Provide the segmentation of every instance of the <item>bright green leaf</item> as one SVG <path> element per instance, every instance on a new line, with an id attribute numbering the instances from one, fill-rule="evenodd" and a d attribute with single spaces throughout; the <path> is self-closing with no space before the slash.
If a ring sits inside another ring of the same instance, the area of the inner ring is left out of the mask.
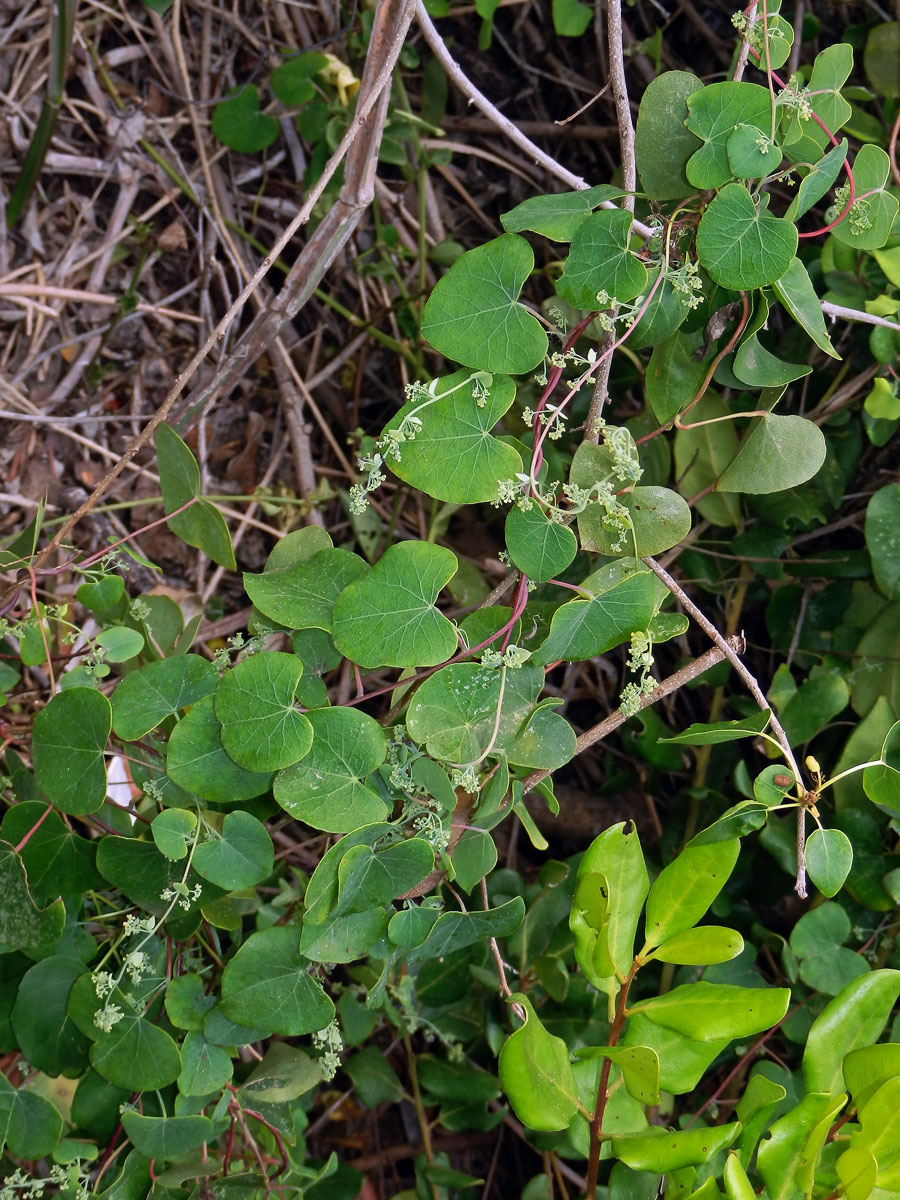
<path id="1" fill-rule="evenodd" d="M 498 1067 L 500 1081 L 518 1118 L 529 1128 L 549 1131 L 565 1129 L 579 1110 L 577 1088 L 566 1044 L 563 1040 L 548 1033 L 536 1015 L 529 999 L 525 995 L 517 994 L 510 998 L 522 1006 L 526 1013 L 525 1024 L 511 1034 L 500 1051 Z"/>
<path id="2" fill-rule="evenodd" d="M 730 184 L 719 192 L 709 204 L 699 224 L 696 240 L 698 259 L 714 281 L 731 290 L 751 289 L 774 283 L 786 273 L 797 249 L 798 237 L 796 226 L 782 218 L 774 217 L 766 211 L 767 196 L 761 197 L 758 209 L 747 189 L 739 184 Z"/>
<path id="3" fill-rule="evenodd" d="M 293 707 L 296 688 L 302 673 L 302 663 L 292 655 L 271 651 L 245 658 L 221 678 L 215 697 L 215 715 L 222 725 L 222 742 L 229 756 L 245 770 L 257 772 L 273 771 L 290 765 L 305 757 L 312 743 L 312 731 L 309 720 Z"/>

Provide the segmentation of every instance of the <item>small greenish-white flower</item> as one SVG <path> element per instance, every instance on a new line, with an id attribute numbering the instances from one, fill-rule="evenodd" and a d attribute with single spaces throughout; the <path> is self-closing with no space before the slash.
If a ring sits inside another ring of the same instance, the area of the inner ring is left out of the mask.
<path id="1" fill-rule="evenodd" d="M 110 1032 L 115 1025 L 123 1018 L 124 1014 L 123 1010 L 117 1005 L 113 1004 L 108 1004 L 95 1012 L 93 1020 L 93 1024 L 103 1032 Z"/>
<path id="2" fill-rule="evenodd" d="M 137 950 L 125 954 L 123 961 L 126 970 L 132 982 L 138 984 L 149 968 L 149 959 L 143 951 Z"/>
<path id="3" fill-rule="evenodd" d="M 475 794 L 478 790 L 478 779 L 473 765 L 469 764 L 465 768 L 452 770 L 451 775 L 451 785 L 454 789 L 459 788 L 465 791 L 469 794 Z"/>
<path id="4" fill-rule="evenodd" d="M 95 992 L 99 999 L 103 999 L 113 991 L 116 985 L 116 981 L 109 972 L 101 971 L 92 974 L 91 979 L 94 986 Z"/>

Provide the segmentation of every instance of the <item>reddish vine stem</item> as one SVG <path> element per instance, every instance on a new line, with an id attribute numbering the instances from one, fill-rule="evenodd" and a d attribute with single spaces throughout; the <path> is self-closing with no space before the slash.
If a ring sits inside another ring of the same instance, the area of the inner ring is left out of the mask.
<path id="1" fill-rule="evenodd" d="M 602 1065 L 594 1113 L 590 1123 L 590 1145 L 586 1192 L 587 1200 L 593 1200 L 596 1193 L 597 1179 L 602 1143 L 602 1126 L 608 1095 L 609 1078 L 612 1062 L 610 1058 L 605 1057 Z M 608 1048 L 616 1047 L 626 1018 L 626 1009 L 629 990 L 640 964 L 636 958 L 621 986 L 617 1001 L 616 1010 L 607 1043 Z"/>

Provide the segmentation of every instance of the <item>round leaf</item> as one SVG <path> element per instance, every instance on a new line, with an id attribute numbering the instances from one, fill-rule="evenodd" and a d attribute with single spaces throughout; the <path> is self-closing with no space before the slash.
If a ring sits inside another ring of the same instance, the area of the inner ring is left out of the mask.
<path id="1" fill-rule="evenodd" d="M 227 965 L 222 978 L 222 1007 L 225 1015 L 239 1024 L 250 1025 L 285 1036 L 301 1036 L 323 1028 L 333 1020 L 334 1006 L 322 988 L 308 973 L 309 963 L 298 951 L 299 929 L 291 926 L 275 926 L 252 934 Z"/>
<path id="2" fill-rule="evenodd" d="M 900 528 L 900 484 L 890 484 L 881 488 L 871 496 L 866 510 L 865 525 L 866 544 L 871 557 L 873 574 L 877 585 L 884 595 L 891 599 L 900 599 L 900 538 L 897 533 Z"/>
<path id="3" fill-rule="evenodd" d="M 278 770 L 302 759 L 312 745 L 312 730 L 308 720 L 294 708 L 295 691 L 302 673 L 302 663 L 292 655 L 271 651 L 245 658 L 221 678 L 215 697 L 215 714 L 222 725 L 222 742 L 229 756 L 245 770 L 257 772 Z"/>
<path id="4" fill-rule="evenodd" d="M 225 146 L 242 153 L 256 153 L 270 146 L 279 135 L 280 127 L 277 118 L 262 113 L 260 109 L 259 93 L 255 85 L 249 84 L 217 104 L 214 110 L 211 124 L 212 132 Z"/>
<path id="5" fill-rule="evenodd" d="M 746 188 L 739 184 L 731 184 L 721 190 L 711 202 L 700 221 L 697 234 L 697 251 L 700 261 L 714 281 L 731 290 L 758 288 L 777 281 L 787 272 L 797 248 L 799 234 L 793 222 L 774 217 L 766 211 L 764 205 L 768 197 L 763 198 L 758 209 Z"/>
<path id="6" fill-rule="evenodd" d="M 369 568 L 359 556 L 342 549 L 329 547 L 322 549 L 310 557 L 276 569 L 267 569 L 260 575 L 244 574 L 244 586 L 253 604 L 264 616 L 290 629 L 316 628 L 331 631 L 334 602 L 344 588 L 367 573 Z"/>
<path id="7" fill-rule="evenodd" d="M 851 868 L 853 860 L 853 852 L 850 840 L 841 830 L 816 828 L 810 835 L 806 844 L 806 863 L 809 877 L 823 895 L 830 897 L 836 895 L 843 885 Z"/>
<path id="8" fill-rule="evenodd" d="M 103 648 L 106 661 L 114 663 L 124 662 L 140 654 L 144 647 L 144 637 L 140 632 L 125 626 L 115 625 L 101 631 L 96 638 L 97 643 Z"/>
<path id="9" fill-rule="evenodd" d="M 103 804 L 107 788 L 106 768 L 103 755 L 111 730 L 111 707 L 106 697 L 91 687 L 74 687 L 58 693 L 34 720 L 33 759 L 38 788 L 62 811 L 79 815 L 93 812 Z"/>
<path id="10" fill-rule="evenodd" d="M 274 853 L 271 839 L 263 824 L 249 813 L 238 810 L 225 815 L 221 837 L 205 841 L 196 847 L 192 863 L 197 874 L 227 891 L 234 891 L 253 886 L 269 876 L 273 870 Z"/>
<path id="11" fill-rule="evenodd" d="M 511 509 L 507 517 L 505 529 L 506 544 L 512 561 L 528 578 L 537 582 L 545 582 L 562 572 L 574 558 L 577 551 L 577 542 L 574 534 L 569 527 L 549 520 L 538 506 L 534 505 L 529 509 L 524 511 L 516 506 Z"/>
<path id="12" fill-rule="evenodd" d="M 348 832 L 384 818 L 386 810 L 383 798 L 365 783 L 366 777 L 384 761 L 386 750 L 385 738 L 381 728 L 373 718 L 353 708 L 336 707 L 316 710 L 307 714 L 314 733 L 312 748 L 306 758 L 278 774 L 274 787 L 274 795 L 279 804 L 294 817 L 315 828 L 331 832 Z"/>
<path id="13" fill-rule="evenodd" d="M 681 542 L 691 530 L 691 513 L 688 504 L 678 493 L 668 488 L 657 486 L 637 486 L 619 498 L 630 515 L 633 533 L 625 538 L 627 552 L 637 557 L 659 554 Z M 604 520 L 605 514 L 601 504 L 591 504 L 579 515 L 578 526 L 582 549 L 611 555 L 618 553 L 614 548 L 621 540 L 621 533 Z"/>
<path id="14" fill-rule="evenodd" d="M 193 706 L 172 732 L 167 748 L 167 773 L 176 784 L 202 799 L 212 803 L 237 803 L 263 794 L 270 789 L 272 772 L 253 772 L 245 770 L 231 759 L 222 745 L 220 724 L 214 712 L 214 697 L 207 696 Z"/>
<path id="15" fill-rule="evenodd" d="M 819 471 L 826 457 L 826 442 L 818 426 L 804 417 L 767 414 L 754 420 L 754 424 L 743 440 L 735 458 L 719 477 L 718 490 L 724 492 L 741 492 L 749 494 L 765 494 L 784 491 L 807 481 Z"/>
<path id="16" fill-rule="evenodd" d="M 188 850 L 187 840 L 197 825 L 196 815 L 188 809 L 172 808 L 159 813 L 154 819 L 151 826 L 151 833 L 155 844 L 160 853 L 172 861 L 179 861 L 187 856 Z"/>
<path id="17" fill-rule="evenodd" d="M 184 654 L 152 662 L 126 676 L 118 684 L 112 698 L 112 724 L 116 735 L 127 741 L 137 740 L 153 729 L 165 719 L 215 691 L 218 683 L 218 676 L 211 662 L 197 655 Z"/>
<path id="18" fill-rule="evenodd" d="M 547 350 L 548 339 L 539 320 L 518 303 L 519 292 L 534 267 L 533 253 L 528 243 L 518 235 L 506 234 L 460 256 L 435 287 L 424 308 L 422 320 L 422 334 L 437 351 L 466 366 L 501 374 L 521 374 L 533 370 L 542 360 Z"/>
<path id="19" fill-rule="evenodd" d="M 617 209 L 605 209 L 594 213 L 584 220 L 575 233 L 563 273 L 557 283 L 557 291 L 561 297 L 576 308 L 590 310 L 600 307 L 596 295 L 602 290 L 623 303 L 640 295 L 647 285 L 647 271 L 640 259 L 628 248 L 633 217 L 629 211 Z"/>
<path id="20" fill-rule="evenodd" d="M 687 98 L 704 86 L 695 75 L 685 71 L 667 71 L 652 79 L 641 98 L 635 134 L 635 156 L 643 190 L 654 200 L 668 200 L 682 198 L 695 189 L 685 176 L 685 165 L 702 143 L 684 124 L 688 114 Z"/>

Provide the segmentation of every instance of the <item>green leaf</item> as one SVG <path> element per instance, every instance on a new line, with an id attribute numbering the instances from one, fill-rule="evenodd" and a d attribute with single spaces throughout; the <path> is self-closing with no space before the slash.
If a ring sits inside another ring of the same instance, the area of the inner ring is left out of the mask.
<path id="1" fill-rule="evenodd" d="M 425 877 L 434 866 L 434 851 L 424 839 L 414 837 L 402 842 L 389 846 L 377 852 L 367 845 L 358 845 L 347 849 L 341 858 L 338 868 L 338 893 L 335 915 L 359 912 L 382 906 L 406 892 Z"/>
<path id="2" fill-rule="evenodd" d="M 243 769 L 228 756 L 222 743 L 220 723 L 215 714 L 213 696 L 207 696 L 194 705 L 172 732 L 167 747 L 166 771 L 175 784 L 211 803 L 238 803 L 268 792 L 272 779 L 272 772 L 253 772 Z"/>
<path id="3" fill-rule="evenodd" d="M 711 745 L 756 735 L 764 731 L 771 717 L 771 713 L 768 709 L 754 713 L 751 717 L 713 723 L 709 724 L 695 723 L 682 733 L 669 738 L 659 739 L 666 744 Z"/>
<path id="4" fill-rule="evenodd" d="M 845 217 L 832 231 L 832 236 L 839 242 L 858 250 L 877 249 L 884 245 L 890 235 L 893 222 L 898 210 L 898 199 L 884 189 L 890 170 L 890 159 L 880 146 L 866 144 L 861 147 L 854 160 L 853 171 L 857 195 L 861 199 L 856 200 Z M 833 219 L 839 210 L 829 210 L 829 219 Z"/>
<path id="5" fill-rule="evenodd" d="M 534 505 L 529 509 L 524 511 L 517 506 L 512 507 L 507 517 L 505 529 L 506 544 L 511 560 L 528 578 L 537 582 L 544 582 L 561 573 L 574 559 L 578 546 L 575 536 L 569 527 L 549 520 L 538 506 Z"/>
<path id="6" fill-rule="evenodd" d="M 322 1080 L 322 1067 L 320 1061 L 283 1042 L 276 1042 L 271 1044 L 263 1059 L 246 1078 L 241 1087 L 241 1097 L 250 1099 L 254 1105 L 261 1103 L 288 1103 L 305 1093 Z M 380 1060 L 385 1061 L 380 1052 L 376 1051 Z"/>
<path id="7" fill-rule="evenodd" d="M 182 1157 L 190 1150 L 214 1139 L 215 1127 L 209 1117 L 199 1116 L 175 1117 L 156 1117 L 144 1116 L 134 1111 L 127 1111 L 122 1114 L 122 1127 L 135 1148 L 152 1160 L 169 1161 Z"/>
<path id="8" fill-rule="evenodd" d="M 827 331 L 820 303 L 807 271 L 800 259 L 794 257 L 781 278 L 773 282 L 774 291 L 792 317 L 824 352 L 833 358 L 840 360 L 840 356 L 834 348 Z"/>
<path id="9" fill-rule="evenodd" d="M 842 141 L 811 167 L 807 175 L 802 179 L 797 193 L 785 214 L 786 219 L 796 221 L 808 211 L 824 196 L 834 183 L 847 157 L 848 144 L 846 138 Z"/>
<path id="10" fill-rule="evenodd" d="M 637 833 L 634 827 L 627 831 L 624 821 L 602 832 L 587 849 L 578 870 L 576 890 L 568 923 L 576 938 L 576 959 L 594 985 L 618 972 L 624 975 L 632 964 L 636 929 L 650 885 Z"/>
<path id="11" fill-rule="evenodd" d="M 654 949 L 648 957 L 664 962 L 685 965 L 711 965 L 728 961 L 738 956 L 744 950 L 744 941 L 740 934 L 726 927 L 714 926 L 700 926 L 680 933 L 668 939 Z"/>
<path id="12" fill-rule="evenodd" d="M 677 545 L 690 533 L 691 515 L 689 506 L 678 493 L 668 488 L 652 485 L 635 487 L 618 498 L 628 513 L 632 527 L 631 535 L 626 535 L 627 552 L 637 557 L 654 556 Z M 621 533 L 604 520 L 604 510 L 600 504 L 590 504 L 577 518 L 582 549 L 605 554 L 616 554 L 615 546 L 621 541 Z M 588 447 L 591 443 L 582 443 L 581 449 Z"/>
<path id="13" fill-rule="evenodd" d="M 339 652 L 366 669 L 379 666 L 420 667 L 435 665 L 452 655 L 457 647 L 456 627 L 433 606 L 440 591 L 454 575 L 458 564 L 452 551 L 429 543 L 408 541 L 391 546 L 364 578 L 349 585 L 339 596 L 334 609 L 334 640 Z"/>
<path id="14" fill-rule="evenodd" d="M 60 894 L 80 894 L 102 887 L 102 879 L 95 867 L 96 843 L 72 833 L 55 811 L 46 814 L 47 805 L 30 801 L 17 804 L 5 813 L 2 823 L 2 837 L 14 846 L 20 843 L 26 834 L 31 834 L 20 852 L 31 891 L 38 896 L 53 898 Z M 38 819 L 42 822 L 35 828 Z"/>
<path id="15" fill-rule="evenodd" d="M 582 3 L 578 0 L 553 0 L 551 8 L 554 30 L 559 36 L 579 37 L 584 33 L 591 21 L 593 10 L 590 6 Z"/>
<path id="16" fill-rule="evenodd" d="M 414 444 L 402 443 L 395 458 L 386 449 L 385 461 L 390 470 L 401 479 L 436 499 L 456 504 L 496 501 L 498 481 L 512 479 L 523 468 L 520 454 L 513 447 L 490 435 L 490 431 L 509 409 L 515 397 L 515 386 L 507 376 L 494 376 L 484 402 L 476 402 L 471 387 L 465 386 L 472 377 L 472 372 L 461 371 L 433 382 L 430 391 L 438 398 L 433 402 L 414 399 L 404 405 L 385 427 L 382 440 L 388 431 L 398 429 L 412 414 L 421 420 L 421 426 L 416 430 Z"/>
<path id="17" fill-rule="evenodd" d="M 675 471 L 680 492 L 690 500 L 703 517 L 718 526 L 738 525 L 741 519 L 741 505 L 737 498 L 714 491 L 705 495 L 736 455 L 739 445 L 733 422 L 729 420 L 718 420 L 711 423 L 676 431 L 674 450 Z M 707 393 L 691 411 L 690 420 L 700 422 L 730 415 L 731 410 L 717 393 Z M 699 492 L 701 498 L 694 501 Z"/>
<path id="18" fill-rule="evenodd" d="M 460 256 L 447 273 L 436 285 L 424 307 L 422 319 L 422 335 L 440 353 L 466 366 L 501 374 L 519 374 L 531 371 L 541 362 L 547 350 L 548 340 L 540 322 L 518 302 L 518 296 L 534 265 L 533 251 L 524 239 L 514 234 L 506 234 Z"/>
<path id="19" fill-rule="evenodd" d="M 525 914 L 524 902 L 517 896 L 494 908 L 469 912 L 450 911 L 441 913 L 422 942 L 415 946 L 406 948 L 405 959 L 408 966 L 423 960 L 445 957 L 467 947 L 481 942 L 490 937 L 503 938 L 515 932 L 521 924 Z M 402 911 L 393 917 L 388 928 L 389 937 L 394 941 L 395 923 L 405 915 Z"/>
<path id="20" fill-rule="evenodd" d="M 806 864 L 809 877 L 822 894 L 829 897 L 836 895 L 843 885 L 852 866 L 853 856 L 852 844 L 846 834 L 839 830 L 817 828 L 810 835 L 806 844 Z"/>
<path id="21" fill-rule="evenodd" d="M 587 189 L 529 198 L 499 217 L 506 233 L 535 232 L 555 241 L 569 242 L 584 219 L 601 203 L 619 198 L 626 194 L 623 190 L 607 183 Z"/>
<path id="22" fill-rule="evenodd" d="M 789 268 L 797 248 L 798 236 L 796 226 L 789 221 L 771 216 L 766 210 L 768 195 L 761 197 L 758 209 L 747 189 L 739 184 L 729 184 L 716 195 L 705 211 L 698 227 L 696 243 L 699 260 L 714 281 L 731 290 L 758 288 L 781 279 Z"/>
<path id="23" fill-rule="evenodd" d="M 357 555 L 339 548 L 323 548 L 311 556 L 276 569 L 267 569 L 260 575 L 245 573 L 243 577 L 245 590 L 256 608 L 266 617 L 290 629 L 318 628 L 327 631 L 331 631 L 334 603 L 343 589 L 368 573 L 370 567 Z"/>
<path id="24" fill-rule="evenodd" d="M 299 1036 L 324 1028 L 334 1018 L 334 1007 L 319 983 L 308 974 L 309 962 L 299 951 L 299 930 L 294 926 L 275 926 L 251 934 L 227 965 L 222 978 L 222 1008 L 226 1016 L 240 1024 L 249 1025 L 285 1036 Z"/>
<path id="25" fill-rule="evenodd" d="M 743 82 L 724 82 L 709 85 L 692 91 L 686 98 L 689 114 L 685 123 L 688 129 L 702 139 L 704 144 L 691 156 L 685 168 L 688 181 L 693 187 L 705 190 L 722 187 L 732 175 L 728 156 L 728 142 L 737 126 L 750 126 L 764 134 L 769 132 L 771 117 L 771 99 L 767 90 L 759 85 Z"/>
<path id="26" fill-rule="evenodd" d="M 761 1142 L 757 1158 L 757 1167 L 772 1200 L 790 1200 L 812 1189 L 813 1175 L 818 1157 L 833 1120 L 847 1099 L 843 1094 L 835 1098 L 826 1094 L 811 1093 L 803 1097 L 793 1110 L 780 1118 L 771 1127 L 770 1136 Z"/>
<path id="27" fill-rule="evenodd" d="M 754 495 L 785 491 L 809 480 L 818 472 L 825 460 L 827 449 L 825 439 L 819 428 L 811 421 L 799 416 L 780 416 L 767 413 L 755 419 L 749 431 L 744 437 L 737 455 L 719 478 L 718 490 L 725 492 L 741 492 Z"/>
<path id="28" fill-rule="evenodd" d="M 197 826 L 197 818 L 194 812 L 187 809 L 174 808 L 162 811 L 152 820 L 151 833 L 154 843 L 161 854 L 172 861 L 179 861 L 185 858 L 188 852 L 188 838 Z"/>
<path id="29" fill-rule="evenodd" d="M 655 1050 L 640 1046 L 621 1046 L 607 1047 L 589 1047 L 580 1049 L 575 1053 L 579 1059 L 587 1059 L 599 1057 L 610 1059 L 621 1071 L 624 1082 L 629 1094 L 642 1104 L 654 1105 L 659 1104 L 659 1058 Z"/>
<path id="30" fill-rule="evenodd" d="M 727 1155 L 723 1171 L 723 1182 L 725 1186 L 728 1200 L 754 1200 L 756 1193 L 749 1179 L 736 1151 L 730 1151 Z"/>
<path id="31" fill-rule="evenodd" d="M 324 54 L 312 52 L 292 56 L 274 69 L 269 76 L 269 83 L 273 93 L 282 103 L 289 107 L 298 107 L 315 97 L 316 89 L 312 79 L 328 65 L 328 59 Z"/>
<path id="32" fill-rule="evenodd" d="M 39 908 L 32 899 L 22 858 L 9 843 L 0 842 L 0 946 L 10 950 L 27 951 L 56 942 L 63 932 L 66 914 L 63 902 L 58 900 L 44 908 Z"/>
<path id="33" fill-rule="evenodd" d="M 59 1140 L 62 1130 L 62 1118 L 54 1105 L 44 1097 L 27 1090 L 13 1088 L 4 1076 L 0 1075 L 0 1146 L 5 1146 L 10 1154 L 25 1160 L 37 1160 L 50 1154 Z"/>
<path id="34" fill-rule="evenodd" d="M 864 717 L 880 699 L 886 700 L 896 714 L 900 709 L 900 602 L 895 601 L 879 611 L 865 631 L 856 648 L 859 665 L 853 674 L 851 696 L 854 711 Z"/>
<path id="35" fill-rule="evenodd" d="M 192 863 L 197 874 L 227 891 L 241 890 L 259 883 L 272 873 L 274 858 L 273 845 L 265 826 L 251 814 L 239 810 L 227 814 L 224 819 L 221 837 L 202 842 L 196 847 Z"/>
<path id="36" fill-rule="evenodd" d="M 712 1063 L 729 1043 L 730 1038 L 702 1041 L 687 1038 L 673 1030 L 655 1024 L 638 1012 L 629 1017 L 623 1044 L 627 1046 L 641 1046 L 651 1048 L 656 1052 L 660 1063 L 660 1087 L 676 1095 L 693 1091 Z"/>
<path id="37" fill-rule="evenodd" d="M 604 209 L 593 213 L 580 224 L 573 237 L 564 270 L 557 283 L 557 290 L 560 296 L 575 308 L 590 310 L 605 306 L 598 304 L 597 295 L 601 290 L 622 302 L 630 301 L 643 292 L 647 284 L 647 271 L 641 260 L 628 248 L 633 217 L 629 211 Z"/>
<path id="38" fill-rule="evenodd" d="M 373 718 L 355 709 L 336 707 L 311 711 L 307 715 L 314 736 L 311 750 L 300 762 L 279 773 L 275 780 L 274 795 L 279 804 L 294 817 L 317 829 L 333 832 L 348 832 L 384 818 L 386 810 L 383 798 L 365 783 L 365 778 L 384 761 L 386 752 L 385 738 L 380 726 Z"/>
<path id="39" fill-rule="evenodd" d="M 292 655 L 271 651 L 245 658 L 221 678 L 215 697 L 215 715 L 222 725 L 222 742 L 229 756 L 245 770 L 257 772 L 274 771 L 297 762 L 307 754 L 312 744 L 312 730 L 308 719 L 294 708 L 294 696 L 302 671 L 302 663 Z"/>
<path id="40" fill-rule="evenodd" d="M 188 1032 L 181 1048 L 182 1070 L 178 1080 L 178 1087 L 181 1094 L 187 1096 L 207 1096 L 221 1089 L 232 1078 L 233 1070 L 232 1060 L 226 1051 L 219 1047 L 208 1043 L 199 1032 Z"/>
<path id="41" fill-rule="evenodd" d="M 649 403 L 658 422 L 664 424 L 670 421 L 697 395 L 709 365 L 703 330 L 688 332 L 681 330 L 654 346 L 645 377 L 645 386 Z"/>
<path id="42" fill-rule="evenodd" d="M 880 95 L 895 99 L 898 95 L 897 61 L 900 50 L 900 34 L 897 21 L 890 21 L 875 25 L 869 30 L 864 52 L 863 63 L 867 79 L 872 86 Z"/>
<path id="43" fill-rule="evenodd" d="M 706 1041 L 744 1037 L 769 1029 L 784 1017 L 790 1000 L 790 990 L 783 988 L 748 988 L 725 984 L 700 982 L 678 986 L 666 994 L 636 1004 L 628 1011 L 640 1013 L 655 1023 L 695 1040 Z"/>
<path id="44" fill-rule="evenodd" d="M 740 853 L 740 840 L 736 838 L 710 845 L 687 847 L 659 873 L 650 890 L 646 904 L 646 940 L 644 949 L 651 949 L 692 928 L 705 914 L 729 878 Z"/>
<path id="45" fill-rule="evenodd" d="M 117 736 L 127 741 L 139 740 L 166 719 L 214 692 L 218 683 L 218 676 L 213 664 L 197 655 L 183 654 L 150 663 L 127 675 L 118 684 L 112 696 L 112 726 Z"/>
<path id="46" fill-rule="evenodd" d="M 344 1071 L 350 1076 L 357 1094 L 364 1105 L 368 1108 L 374 1108 L 385 1102 L 397 1103 L 404 1097 L 404 1089 L 395 1072 L 380 1050 L 373 1046 L 369 1046 L 350 1057 L 343 1066 Z"/>
<path id="47" fill-rule="evenodd" d="M 829 1003 L 812 1024 L 803 1057 L 803 1077 L 808 1091 L 833 1095 L 843 1090 L 842 1061 L 849 1052 L 877 1041 L 900 993 L 900 971 L 882 969 L 874 971 L 850 982 Z"/>
<path id="48" fill-rule="evenodd" d="M 676 1171 L 684 1167 L 706 1163 L 733 1143 L 740 1132 L 741 1126 L 738 1121 L 722 1126 L 689 1130 L 680 1132 L 656 1130 L 612 1138 L 612 1151 L 614 1156 L 633 1170 L 650 1171 L 660 1174 Z"/>
<path id="49" fill-rule="evenodd" d="M 900 484 L 890 484 L 881 488 L 871 496 L 866 510 L 865 525 L 865 537 L 872 563 L 872 569 L 876 584 L 884 595 L 893 600 L 900 599 Z"/>
<path id="50" fill-rule="evenodd" d="M 216 998 L 205 994 L 205 986 L 202 978 L 195 974 L 183 974 L 170 980 L 164 994 L 165 1008 L 167 1017 L 174 1026 L 192 1033 L 202 1032 L 204 1016 L 216 1004 Z"/>
<path id="51" fill-rule="evenodd" d="M 743 383 L 754 388 L 778 387 L 809 375 L 812 371 L 811 366 L 787 362 L 778 358 L 762 345 L 757 334 L 753 333 L 742 342 L 733 359 L 732 368 L 735 376 Z"/>
<path id="52" fill-rule="evenodd" d="M 177 1046 L 170 1036 L 155 1025 L 139 1016 L 117 988 L 105 1001 L 99 1001 L 90 975 L 84 974 L 74 984 L 69 995 L 68 1010 L 70 1016 L 80 1030 L 94 1040 L 90 1052 L 91 1066 L 105 1079 L 116 1086 L 128 1089 L 129 1093 L 156 1090 L 174 1082 L 182 1068 Z M 94 1013 L 112 1001 L 123 1013 L 108 1033 L 94 1025 Z"/>
<path id="53" fill-rule="evenodd" d="M 550 632 L 546 640 L 533 654 L 533 661 L 541 666 L 560 659 L 576 661 L 602 654 L 628 640 L 631 634 L 648 627 L 656 605 L 656 589 L 653 574 L 639 569 L 605 587 L 614 576 L 605 568 L 597 572 L 581 585 L 591 595 L 591 599 L 569 601 L 559 607 L 553 615 Z"/>
<path id="54" fill-rule="evenodd" d="M 754 125 L 739 124 L 726 139 L 727 159 L 732 175 L 740 179 L 759 179 L 776 170 L 781 163 L 782 155 L 781 149 Z"/>
<path id="55" fill-rule="evenodd" d="M 194 504 L 166 522 L 170 529 L 187 544 L 199 549 L 220 565 L 229 570 L 235 570 L 234 553 L 228 528 L 220 512 L 207 501 L 200 499 L 201 478 L 196 459 L 178 434 L 167 425 L 161 423 L 156 433 L 157 462 L 165 510 L 168 515 L 193 499 Z"/>
<path id="56" fill-rule="evenodd" d="M 580 1107 L 575 1078 L 566 1044 L 563 1040 L 548 1033 L 536 1015 L 529 999 L 520 993 L 509 998 L 523 1007 L 526 1014 L 525 1024 L 511 1034 L 501 1049 L 498 1064 L 499 1080 L 518 1118 L 529 1128 L 549 1131 L 566 1129 Z"/>
<path id="57" fill-rule="evenodd" d="M 495 842 L 489 833 L 475 828 L 469 828 L 464 831 L 452 854 L 453 873 L 456 884 L 468 893 L 487 875 L 491 872 L 496 864 L 498 856 Z"/>
<path id="58" fill-rule="evenodd" d="M 141 653 L 145 644 L 143 635 L 138 631 L 125 626 L 115 625 L 102 630 L 96 637 L 97 644 L 103 648 L 105 661 L 114 663 L 125 662 Z"/>
<path id="59" fill-rule="evenodd" d="M 243 153 L 254 153 L 264 150 L 276 140 L 281 129 L 277 118 L 261 113 L 258 88 L 248 83 L 217 104 L 213 112 L 211 127 L 213 134 L 225 145 L 231 149 Z"/>
<path id="60" fill-rule="evenodd" d="M 878 1172 L 878 1165 L 874 1157 L 865 1147 L 850 1147 L 840 1156 L 835 1164 L 835 1169 L 841 1182 L 843 1192 L 848 1200 L 867 1200 L 874 1190 Z"/>
<path id="61" fill-rule="evenodd" d="M 42 960 L 30 968 L 21 980 L 12 1011 L 12 1023 L 19 1049 L 33 1067 L 54 1078 L 62 1075 L 77 1079 L 88 1068 L 90 1041 L 78 1029 L 68 1016 L 67 1005 L 69 994 L 74 983 L 86 970 L 85 964 L 79 959 L 63 955 L 56 955 Z"/>
<path id="62" fill-rule="evenodd" d="M 32 750 L 36 782 L 41 791 L 63 812 L 81 815 L 96 811 L 104 803 L 107 787 L 106 769 L 103 755 L 111 730 L 111 706 L 104 695 L 90 687 L 74 687 L 58 693 L 38 714 L 34 721 Z"/>
<path id="63" fill-rule="evenodd" d="M 685 122 L 688 115 L 688 97 L 704 88 L 702 82 L 692 73 L 681 71 L 667 71 L 652 79 L 641 98 L 635 134 L 635 152 L 638 170 L 644 192 L 653 200 L 673 200 L 689 195 L 695 189 L 685 175 L 686 164 L 701 145 L 700 140 L 686 128 Z"/>

